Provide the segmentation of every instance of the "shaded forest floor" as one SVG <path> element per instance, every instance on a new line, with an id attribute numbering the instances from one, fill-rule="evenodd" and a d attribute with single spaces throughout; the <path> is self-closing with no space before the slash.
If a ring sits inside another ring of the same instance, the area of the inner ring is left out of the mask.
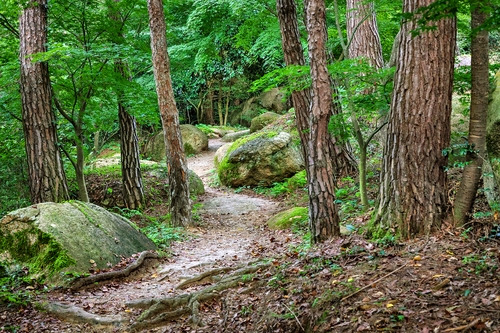
<path id="1" fill-rule="evenodd" d="M 213 153 L 220 143 L 211 140 L 211 151 L 189 159 L 189 167 L 200 175 L 207 187 L 207 193 L 197 199 L 204 205 L 197 211 L 200 225 L 187 231 L 188 239 L 173 244 L 165 256 L 147 262 L 128 277 L 84 287 L 75 291 L 61 289 L 38 293 L 33 302 L 67 304 L 74 311 L 57 316 L 28 306 L 20 308 L 0 308 L 0 332 L 130 332 L 134 329 L 145 332 L 379 332 L 500 332 L 500 289 L 499 284 L 500 230 L 492 229 L 493 220 L 473 220 L 463 231 L 445 227 L 440 233 L 405 243 L 396 243 L 390 238 L 372 241 L 355 234 L 311 248 L 299 233 L 269 230 L 266 223 L 270 216 L 288 207 L 286 202 L 274 201 L 245 190 L 237 194 L 233 190 L 210 187 Z M 186 308 L 181 302 L 158 310 L 158 314 L 173 313 L 172 318 L 160 317 L 157 322 L 140 327 L 142 309 L 136 307 L 138 300 L 146 300 L 147 307 L 159 298 L 180 301 L 184 295 L 197 295 L 197 303 Z M 355 217 L 349 223 L 361 229 L 369 217 Z M 127 265 L 134 258 L 125 260 L 113 269 L 117 270 Z M 213 272 L 198 281 L 189 280 L 207 272 Z M 238 269 L 252 268 L 237 276 Z M 188 312 L 176 312 L 185 307 Z M 222 286 L 212 291 L 213 286 Z"/>

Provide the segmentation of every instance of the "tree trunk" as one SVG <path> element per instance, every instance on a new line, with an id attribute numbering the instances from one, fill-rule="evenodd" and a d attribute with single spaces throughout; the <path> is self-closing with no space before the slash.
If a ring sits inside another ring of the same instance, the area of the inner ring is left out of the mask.
<path id="1" fill-rule="evenodd" d="M 483 158 L 485 158 L 486 144 L 486 125 L 489 96 L 489 67 L 488 48 L 489 42 L 487 30 L 481 30 L 472 38 L 471 45 L 471 94 L 470 117 L 468 141 L 474 152 L 468 151 L 466 160 L 470 163 L 465 167 L 460 185 L 454 204 L 454 220 L 455 224 L 461 226 L 466 222 L 472 209 L 475 199 L 482 171 Z M 472 9 L 471 18 L 471 30 L 473 31 L 483 24 L 486 20 L 488 16 L 482 9 L 478 1 L 473 1 L 472 5 L 476 7 Z"/>
<path id="2" fill-rule="evenodd" d="M 324 0 L 306 0 L 306 16 L 308 36 L 308 46 L 310 58 L 310 70 L 312 82 L 311 99 L 309 106 L 309 129 L 307 145 L 308 153 L 306 161 L 306 171 L 308 175 L 309 207 L 309 224 L 313 243 L 321 242 L 331 237 L 340 236 L 339 219 L 335 203 L 335 188 L 333 159 L 335 155 L 334 145 L 328 132 L 328 126 L 331 115 L 333 103 L 330 77 L 326 65 L 327 60 L 326 49 L 327 34 L 326 25 L 326 13 Z"/>
<path id="3" fill-rule="evenodd" d="M 368 2 L 365 0 L 347 0 L 347 26 L 348 46 L 349 58 L 353 58 L 362 57 L 367 58 L 372 67 L 382 68 L 384 64 L 383 60 L 381 43 L 377 25 L 374 4 L 373 2 Z"/>
<path id="4" fill-rule="evenodd" d="M 209 90 L 208 94 L 207 103 L 208 101 L 208 106 L 206 109 L 206 114 L 205 112 L 206 118 L 204 119 L 208 125 L 214 125 L 214 112 L 213 101 L 214 95 L 212 87 L 213 83 L 214 82 L 210 81 L 207 84 L 207 89 Z"/>
<path id="5" fill-rule="evenodd" d="M 20 87 L 22 99 L 22 108 L 23 126 L 25 138 L 25 147 L 27 156 L 30 193 L 32 203 L 49 202 L 60 202 L 69 199 L 66 178 L 57 141 L 56 126 L 56 121 L 51 104 L 51 91 L 48 67 L 47 62 L 32 62 L 31 55 L 41 52 L 46 52 L 47 34 L 47 0 L 33 0 L 28 2 L 20 17 L 20 64 L 21 74 Z"/>
<path id="6" fill-rule="evenodd" d="M 179 117 L 173 93 L 172 84 L 170 74 L 170 67 L 165 33 L 166 27 L 164 16 L 162 0 L 148 0 L 149 23 L 151 34 L 151 43 L 153 67 L 159 106 L 162 123 L 165 139 L 170 195 L 170 205 L 171 221 L 174 226 L 186 226 L 192 224 L 191 211 L 191 204 L 189 196 L 188 175 L 187 165 L 182 140 L 179 123 Z"/>
<path id="7" fill-rule="evenodd" d="M 75 134 L 76 138 L 75 138 L 77 157 L 75 171 L 75 175 L 78 186 L 78 199 L 83 202 L 89 202 L 88 192 L 86 187 L 86 183 L 84 173 L 85 160 L 84 147 L 84 143 L 83 145 L 84 139 L 83 130 L 80 123 L 75 129 Z"/>
<path id="8" fill-rule="evenodd" d="M 447 183 L 445 168 L 447 161 L 441 150 L 449 146 L 451 102 L 456 29 L 455 20 L 449 17 L 433 23 L 438 27 L 435 31 L 426 31 L 413 38 L 410 32 L 417 27 L 414 21 L 407 21 L 402 27 L 399 47 L 398 64 L 396 70 L 390 117 L 386 135 L 381 176 L 380 199 L 377 211 L 376 221 L 380 226 L 394 228 L 404 238 L 425 234 L 439 227 L 448 210 Z M 434 0 L 404 0 L 403 11 L 411 13 L 423 6 L 430 5 Z"/>
<path id="9" fill-rule="evenodd" d="M 137 209 L 143 206 L 144 200 L 144 196 L 140 164 L 139 148 L 135 116 L 129 114 L 123 100 L 124 96 L 122 89 L 117 89 L 118 112 L 120 135 L 120 146 L 122 179 L 122 194 L 125 206 L 129 209 Z M 122 29 L 123 23 L 118 12 L 111 11 L 111 20 L 116 25 L 113 30 L 115 32 L 112 37 L 113 41 L 117 44 L 123 44 L 124 40 Z M 128 69 L 126 64 L 120 59 L 115 59 L 114 64 L 115 70 L 124 81 L 129 81 L 130 77 L 127 73 Z M 116 3 L 121 0 L 115 0 Z"/>
<path id="10" fill-rule="evenodd" d="M 217 103 L 219 120 L 219 125 L 222 126 L 224 125 L 223 120 L 223 111 L 224 113 L 223 106 L 223 83 L 222 78 L 219 82 L 219 86 Z"/>

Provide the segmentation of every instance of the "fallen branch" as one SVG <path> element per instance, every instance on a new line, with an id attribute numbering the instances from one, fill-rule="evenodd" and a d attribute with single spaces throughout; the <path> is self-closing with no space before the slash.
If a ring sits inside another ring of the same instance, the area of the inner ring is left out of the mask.
<path id="1" fill-rule="evenodd" d="M 94 325 L 107 325 L 118 326 L 129 320 L 118 315 L 102 316 L 95 314 L 90 313 L 78 307 L 54 302 L 48 303 L 38 303 L 37 307 L 61 319 L 66 321 L 70 321 L 80 323 L 86 323 Z"/>
<path id="2" fill-rule="evenodd" d="M 376 284 L 386 278 L 402 269 L 408 265 L 408 262 L 398 268 L 385 275 L 373 282 L 354 292 L 342 298 L 341 301 L 342 302 L 347 299 L 370 287 Z"/>
<path id="3" fill-rule="evenodd" d="M 450 328 L 443 331 L 444 332 L 455 332 L 464 331 L 469 329 L 473 327 L 477 324 L 478 324 L 480 320 L 478 317 L 477 319 L 473 321 L 467 325 L 459 326 L 460 327 Z"/>
<path id="4" fill-rule="evenodd" d="M 271 264 L 263 264 L 259 265 L 244 267 L 235 271 L 214 284 L 193 292 L 184 294 L 178 296 L 154 299 L 152 298 L 140 299 L 126 303 L 127 307 L 142 308 L 147 308 L 139 317 L 136 323 L 131 326 L 132 331 L 140 331 L 153 328 L 164 325 L 169 321 L 173 320 L 185 315 L 190 315 L 189 321 L 197 326 L 202 325 L 202 321 L 199 315 L 199 308 L 202 303 L 220 297 L 224 291 L 237 287 L 245 283 L 243 276 L 249 274 L 254 273 L 272 266 Z M 193 281 L 200 281 L 200 277 L 214 276 L 210 274 L 218 271 L 213 270 L 190 279 Z M 228 267 L 221 270 L 230 270 Z"/>
<path id="5" fill-rule="evenodd" d="M 98 282 L 129 276 L 132 272 L 136 270 L 143 264 L 146 259 L 151 258 L 158 258 L 157 254 L 149 251 L 141 252 L 137 259 L 125 268 L 121 270 L 102 273 L 86 277 L 80 278 L 74 281 L 71 286 L 70 289 L 74 291 L 84 286 L 92 284 Z"/>

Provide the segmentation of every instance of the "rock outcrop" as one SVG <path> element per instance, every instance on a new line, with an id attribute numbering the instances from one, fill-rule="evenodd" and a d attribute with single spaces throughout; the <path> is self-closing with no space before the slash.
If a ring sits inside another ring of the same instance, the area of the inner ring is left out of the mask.
<path id="1" fill-rule="evenodd" d="M 230 148 L 217 167 L 218 176 L 222 184 L 233 187 L 248 186 L 269 186 L 284 179 L 293 175 L 304 168 L 303 160 L 298 144 L 294 144 L 291 135 L 285 132 L 276 133 L 268 132 L 260 132 L 247 137 L 237 140 Z"/>
<path id="2" fill-rule="evenodd" d="M 272 112 L 266 112 L 252 119 L 250 129 L 250 133 L 253 133 L 258 131 L 262 129 L 267 125 L 273 122 L 280 117 L 280 115 L 276 113 Z"/>
<path id="3" fill-rule="evenodd" d="M 118 263 L 122 257 L 129 257 L 133 254 L 147 250 L 156 249 L 155 245 L 132 225 L 130 221 L 93 204 L 75 201 L 63 203 L 43 203 L 16 210 L 3 217 L 0 221 L 0 261 L 19 264 L 28 267 L 30 275 L 34 278 L 44 277 L 48 281 L 60 284 L 64 283 L 65 272 L 78 275 L 87 273 L 91 270 L 103 269 Z"/>

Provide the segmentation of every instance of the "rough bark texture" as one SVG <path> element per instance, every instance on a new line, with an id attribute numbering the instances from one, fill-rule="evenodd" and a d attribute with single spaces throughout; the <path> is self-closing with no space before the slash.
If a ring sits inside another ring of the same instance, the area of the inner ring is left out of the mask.
<path id="1" fill-rule="evenodd" d="M 472 79 L 469 131 L 468 142 L 474 150 L 474 152 L 468 152 L 467 159 L 470 163 L 465 167 L 460 185 L 454 204 L 454 222 L 458 225 L 463 225 L 466 221 L 474 203 L 482 172 L 482 167 L 486 149 L 486 129 L 489 93 L 489 80 L 488 33 L 487 29 L 479 32 L 472 38 L 471 45 L 471 71 Z M 471 30 L 475 29 L 485 22 L 487 15 L 478 5 L 476 0 L 476 8 L 472 9 L 471 22 Z"/>
<path id="2" fill-rule="evenodd" d="M 165 137 L 170 195 L 170 208 L 172 224 L 176 226 L 186 226 L 192 224 L 191 213 L 191 205 L 189 196 L 188 175 L 188 171 L 179 124 L 179 119 L 171 82 L 169 59 L 167 51 L 166 32 L 162 0 L 148 0 L 149 23 L 151 34 L 151 44 L 154 74 L 161 118 Z"/>
<path id="3" fill-rule="evenodd" d="M 386 135 L 386 143 L 381 176 L 380 199 L 377 211 L 376 221 L 383 227 L 394 227 L 402 237 L 407 238 L 427 233 L 439 227 L 448 210 L 447 183 L 445 171 L 447 160 L 442 154 L 442 150 L 449 145 L 451 101 L 455 44 L 455 19 L 447 18 L 434 23 L 438 30 L 424 32 L 412 38 L 410 31 L 416 28 L 414 21 L 407 22 L 402 26 L 397 68 L 395 76 L 394 89 L 391 105 L 391 113 Z M 417 8 L 431 4 L 433 0 L 404 0 L 403 12 L 414 12 Z"/>
<path id="4" fill-rule="evenodd" d="M 363 57 L 368 59 L 371 65 L 377 68 L 382 68 L 384 64 L 382 54 L 382 50 L 376 19 L 374 4 L 373 2 L 368 2 L 365 0 L 347 0 L 347 29 L 349 58 Z"/>
<path id="5" fill-rule="evenodd" d="M 28 165 L 28 171 L 31 199 L 32 203 L 49 202 L 47 201 L 59 202 L 69 199 L 67 184 L 57 141 L 56 128 L 56 120 L 51 105 L 51 92 L 47 62 L 32 62 L 31 55 L 46 51 L 47 35 L 47 0 L 34 0 L 29 2 L 20 17 L 20 53 L 22 112 L 25 143 Z"/>
<path id="6" fill-rule="evenodd" d="M 309 106 L 309 129 L 307 145 L 308 154 L 306 158 L 306 169 L 308 176 L 309 208 L 309 224 L 313 242 L 321 242 L 331 237 L 340 235 L 339 220 L 335 203 L 335 188 L 333 159 L 335 152 L 328 129 L 328 125 L 331 115 L 333 101 L 331 87 L 331 82 L 326 65 L 326 42 L 327 38 L 325 5 L 324 0 L 306 0 L 306 19 L 308 35 L 308 46 L 310 58 L 310 71 L 312 80 L 311 99 Z"/>
<path id="7" fill-rule="evenodd" d="M 123 197 L 126 207 L 130 209 L 135 209 L 139 208 L 143 205 L 144 197 L 140 164 L 139 149 L 138 140 L 135 117 L 134 117 L 128 113 L 123 103 L 119 101 L 118 106 L 118 112 L 120 128 L 120 140 L 121 162 L 123 189 Z"/>
<path id="8" fill-rule="evenodd" d="M 280 23 L 282 42 L 282 46 L 286 65 L 305 65 L 306 63 L 299 34 L 296 6 L 294 0 L 277 0 L 277 10 Z M 303 154 L 306 161 L 308 154 L 307 144 L 309 129 L 309 107 L 311 96 L 311 92 L 309 88 L 304 90 L 292 92 L 292 103 L 295 109 L 296 123 L 302 143 Z M 356 171 L 356 162 L 350 152 L 350 148 L 335 144 L 335 139 L 331 138 L 334 149 L 333 161 L 334 165 L 335 175 L 339 177 L 343 177 L 351 174 Z M 333 112 L 338 111 L 338 105 L 332 103 Z"/>

